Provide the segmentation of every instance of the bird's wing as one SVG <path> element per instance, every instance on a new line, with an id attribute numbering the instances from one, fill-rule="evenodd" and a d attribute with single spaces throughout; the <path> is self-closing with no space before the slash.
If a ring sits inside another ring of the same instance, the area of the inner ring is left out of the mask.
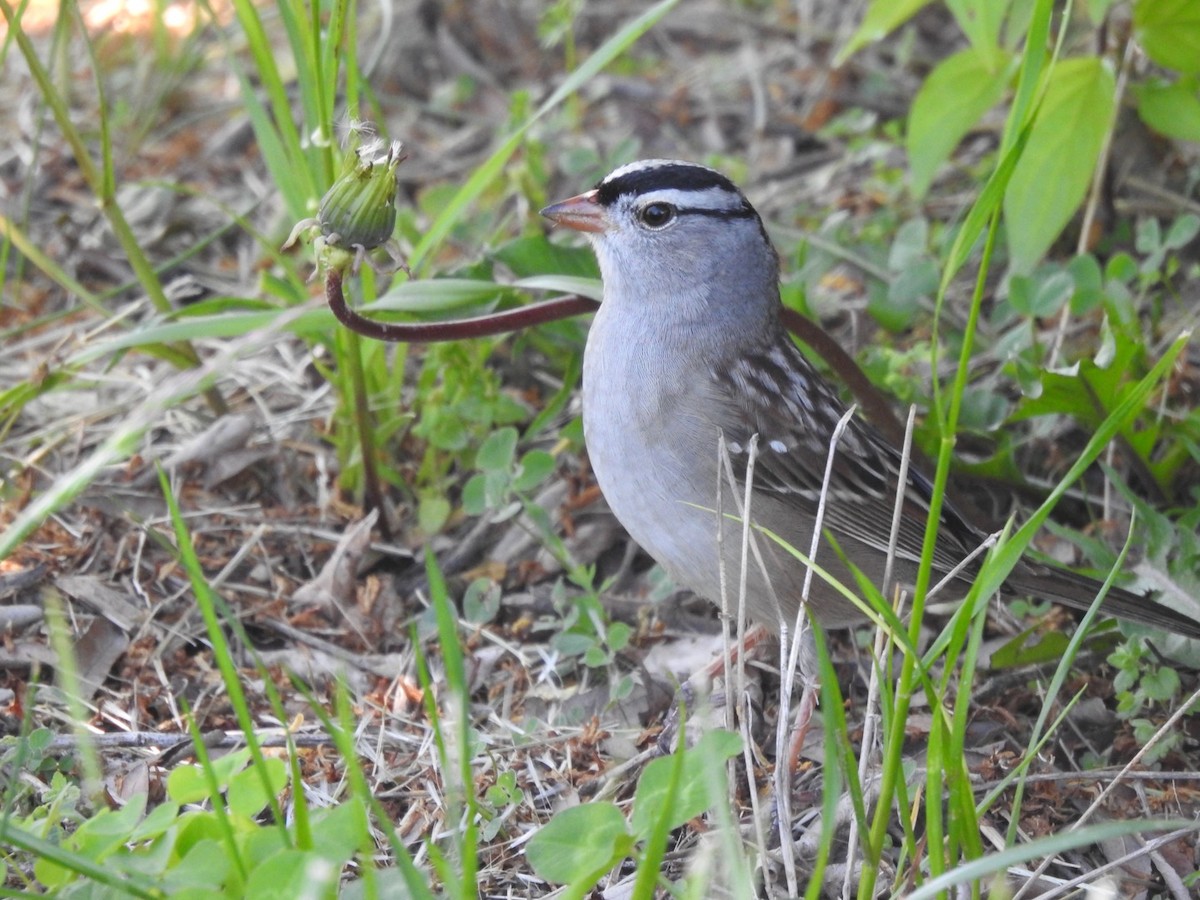
<path id="1" fill-rule="evenodd" d="M 799 515 L 815 516 L 828 463 L 831 467 L 823 523 L 835 537 L 849 537 L 886 554 L 902 456 L 871 424 L 852 416 L 831 454 L 831 436 L 847 408 L 786 337 L 760 356 L 742 356 L 724 369 L 714 370 L 712 389 L 725 412 L 723 420 L 736 475 L 744 485 L 746 453 L 753 435 L 758 436 L 753 488 L 796 505 Z M 904 490 L 903 509 L 897 533 L 896 552 L 900 559 L 919 561 L 933 488 L 929 479 L 910 464 Z M 935 569 L 948 573 L 982 542 L 983 535 L 946 502 L 934 557 Z"/>

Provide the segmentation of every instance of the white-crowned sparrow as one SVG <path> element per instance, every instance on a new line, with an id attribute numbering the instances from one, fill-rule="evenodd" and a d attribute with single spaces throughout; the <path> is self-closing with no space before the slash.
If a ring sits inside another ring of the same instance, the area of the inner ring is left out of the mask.
<path id="1" fill-rule="evenodd" d="M 588 192 L 548 207 L 541 212 L 556 224 L 585 233 L 597 254 L 605 293 L 587 339 L 583 375 L 584 434 L 592 466 L 609 506 L 630 534 L 679 583 L 716 602 L 720 596 L 717 550 L 718 435 L 722 433 L 741 479 L 753 435 L 758 437 L 750 519 L 808 554 L 832 433 L 848 407 L 800 353 L 781 324 L 777 256 L 756 211 L 734 184 L 713 169 L 681 161 L 648 159 L 618 168 Z M 823 523 L 845 556 L 878 585 L 883 576 L 901 456 L 869 423 L 854 417 L 837 445 Z M 753 561 L 749 564 L 747 600 L 750 617 L 774 629 L 795 619 L 806 568 L 771 540 L 759 540 L 767 577 Z M 1087 609 L 1096 598 L 1099 583 L 1066 570 L 1023 561 L 1010 576 L 1005 590 Z M 905 488 L 905 514 L 899 532 L 894 574 L 899 585 L 914 583 L 932 488 L 927 476 L 910 467 Z M 979 547 L 985 536 L 948 503 L 944 504 L 934 563 L 937 573 L 948 573 Z M 1113 589 L 1104 603 L 1110 613 L 1200 638 L 1200 623 L 1128 591 Z M 862 622 L 861 611 L 817 577 L 808 596 L 811 612 L 827 627 Z M 742 549 L 736 525 L 729 525 L 723 543 L 731 596 L 735 596 Z M 832 548 L 823 542 L 816 561 L 849 586 L 855 582 Z M 962 596 L 975 571 L 968 565 L 950 592 Z"/>

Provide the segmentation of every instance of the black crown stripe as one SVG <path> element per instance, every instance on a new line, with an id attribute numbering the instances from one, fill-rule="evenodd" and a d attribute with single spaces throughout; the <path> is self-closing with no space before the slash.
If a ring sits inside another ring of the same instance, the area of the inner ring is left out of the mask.
<path id="1" fill-rule="evenodd" d="M 684 163 L 668 163 L 628 171 L 615 178 L 609 177 L 597 184 L 597 200 L 603 206 L 610 206 L 622 195 L 638 196 L 652 191 L 665 190 L 701 191 L 716 188 L 726 191 L 741 198 L 741 193 L 729 179 L 717 172 L 706 167 Z"/>

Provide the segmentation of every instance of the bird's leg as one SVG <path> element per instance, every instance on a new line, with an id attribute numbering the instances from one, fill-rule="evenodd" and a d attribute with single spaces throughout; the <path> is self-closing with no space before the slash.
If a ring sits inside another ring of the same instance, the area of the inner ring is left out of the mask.
<path id="1" fill-rule="evenodd" d="M 811 626 L 804 629 L 799 638 L 800 642 L 799 665 L 801 684 L 801 694 L 792 726 L 787 759 L 787 779 L 789 784 L 799 765 L 800 756 L 817 702 L 820 684 L 817 669 L 817 656 L 815 640 Z"/>
<path id="2" fill-rule="evenodd" d="M 754 625 L 745 634 L 742 642 L 732 643 L 709 663 L 694 673 L 680 685 L 677 695 L 677 701 L 664 719 L 663 728 L 656 741 L 658 748 L 664 755 L 672 752 L 675 737 L 679 730 L 681 708 L 693 709 L 696 695 L 705 692 L 714 680 L 733 670 L 753 654 L 771 634 L 763 625 Z M 724 690 L 731 691 L 733 686 L 726 684 Z M 731 728 L 734 723 L 728 723 Z"/>

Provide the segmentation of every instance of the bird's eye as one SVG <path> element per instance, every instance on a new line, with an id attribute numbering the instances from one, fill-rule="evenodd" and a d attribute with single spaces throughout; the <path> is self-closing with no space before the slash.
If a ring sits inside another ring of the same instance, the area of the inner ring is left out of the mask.
<path id="1" fill-rule="evenodd" d="M 659 229 L 664 227 L 674 220 L 677 214 L 677 210 L 673 205 L 663 202 L 652 202 L 641 208 L 638 212 L 639 218 L 643 224 L 652 229 Z"/>

